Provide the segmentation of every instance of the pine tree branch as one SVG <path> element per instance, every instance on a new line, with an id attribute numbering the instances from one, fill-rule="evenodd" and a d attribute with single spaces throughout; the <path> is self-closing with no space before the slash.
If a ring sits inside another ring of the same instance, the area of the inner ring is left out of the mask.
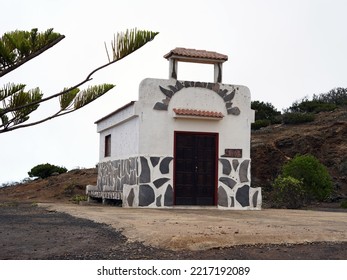
<path id="1" fill-rule="evenodd" d="M 52 47 L 58 43 L 63 39 L 66 37 L 64 35 L 60 35 L 59 37 L 43 47 L 37 51 L 32 53 L 23 59 L 19 62 L 1 71 L 0 72 L 0 77 L 1 77 L 7 74 L 21 66 L 27 62 L 41 54 L 45 51 Z"/>
<path id="2" fill-rule="evenodd" d="M 35 122 L 30 123 L 26 124 L 13 126 L 11 127 L 7 127 L 3 129 L 0 130 L 0 134 L 22 128 L 33 126 L 47 121 L 73 112 L 84 107 L 79 107 L 81 108 L 72 109 L 68 111 L 59 110 L 58 112 L 50 116 Z"/>
<path id="3" fill-rule="evenodd" d="M 84 80 L 77 84 L 63 91 L 47 97 L 37 101 L 20 106 L 12 108 L 7 108 L 2 111 L 1 112 L 0 116 L 9 112 L 18 110 L 35 105 L 49 100 L 60 96 L 88 82 L 92 80 L 91 76 L 102 69 L 108 67 L 108 66 L 117 62 L 129 55 L 130 53 L 123 57 L 105 64 L 95 69 L 91 72 L 88 75 Z"/>
<path id="4" fill-rule="evenodd" d="M 130 54 L 131 54 L 135 51 L 143 46 L 154 38 L 158 33 L 159 32 L 154 32 L 154 37 L 150 40 L 143 42 L 142 45 L 138 46 L 136 49 L 132 50 L 127 53 L 123 53 L 122 56 L 118 57 L 114 57 L 114 60 L 103 65 L 95 69 L 91 72 L 89 74 L 86 78 L 86 79 L 72 87 L 69 88 L 63 91 L 37 101 L 20 106 L 13 108 L 7 108 L 2 111 L 0 115 L 0 117 L 5 114 L 9 112 L 18 110 L 38 104 L 60 96 L 84 84 L 92 80 L 91 76 L 98 71 L 115 63 L 126 57 Z M 135 31 L 136 33 L 136 28 Z"/>
<path id="5" fill-rule="evenodd" d="M 83 104 L 79 106 L 72 107 L 74 103 L 72 102 L 68 108 L 62 109 L 61 109 L 54 114 L 38 121 L 26 124 L 18 125 L 14 124 L 13 126 L 9 126 L 16 121 L 16 117 L 15 115 L 6 125 L 1 125 L 0 124 L 0 128 L 3 126 L 4 128 L 0 130 L 0 134 L 3 133 L 11 131 L 16 129 L 23 128 L 36 125 L 45 122 L 54 118 L 69 114 L 75 111 L 84 107 L 84 106 L 100 97 L 108 91 L 114 87 L 114 85 L 106 84 L 100 86 L 98 87 L 102 87 L 101 92 L 97 89 L 95 89 L 97 95 L 90 98 L 94 99 L 93 100 L 88 102 L 88 100 Z M 88 92 L 84 93 L 88 95 Z"/>
<path id="6" fill-rule="evenodd" d="M 0 118 L 6 116 L 6 114 L 10 112 L 14 112 L 20 110 L 37 105 L 41 103 L 60 96 L 67 93 L 92 80 L 92 75 L 104 68 L 109 66 L 119 61 L 143 46 L 154 38 L 159 32 L 144 33 L 147 37 L 147 39 L 142 39 L 134 41 L 135 46 L 129 49 L 125 43 L 129 42 L 127 36 L 135 36 L 131 35 L 137 32 L 136 29 L 128 35 L 128 31 L 124 36 L 120 42 L 124 44 L 119 48 L 120 50 L 119 54 L 115 58 L 115 54 L 113 60 L 97 68 L 90 72 L 84 80 L 74 86 L 64 90 L 60 92 L 39 100 L 30 103 L 15 107 L 11 108 L 2 109 L 0 112 Z M 4 129 L 0 129 L 0 133 L 11 131 L 17 129 L 36 125 L 57 117 L 60 116 L 71 113 L 83 107 L 83 106 L 68 110 L 61 110 L 54 114 L 48 117 L 42 119 L 38 121 L 26 124 L 9 126 L 9 124 L 5 125 Z M 53 46 L 66 36 L 61 35 L 61 36 L 34 54 L 27 57 L 23 61 L 8 69 L 4 70 L 8 71 L 3 75 L 4 71 L 0 73 L 0 77 L 4 75 L 17 68 L 26 62 L 42 53 L 43 52 Z M 140 33 L 137 33 L 140 36 L 144 36 Z M 148 35 L 152 37 L 148 39 Z M 143 31 L 139 31 L 142 32 L 143 35 Z"/>

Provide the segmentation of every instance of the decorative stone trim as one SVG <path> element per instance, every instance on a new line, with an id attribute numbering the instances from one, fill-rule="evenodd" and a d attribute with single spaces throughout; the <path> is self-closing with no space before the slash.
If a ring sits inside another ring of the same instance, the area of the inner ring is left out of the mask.
<path id="1" fill-rule="evenodd" d="M 88 186 L 86 190 L 88 195 L 91 197 L 122 200 L 124 207 L 169 207 L 173 206 L 174 197 L 173 182 L 173 157 L 169 156 L 140 156 L 127 159 L 117 160 L 99 163 L 98 178 L 97 186 Z M 218 207 L 228 209 L 261 209 L 261 188 L 255 188 L 251 187 L 250 176 L 250 159 L 220 158 L 218 169 Z"/>
<path id="2" fill-rule="evenodd" d="M 168 110 L 168 106 L 171 99 L 174 94 L 184 88 L 195 87 L 205 88 L 213 91 L 219 95 L 224 101 L 228 114 L 235 115 L 239 115 L 241 110 L 237 107 L 233 107 L 232 101 L 238 88 L 234 89 L 230 92 L 226 89 L 221 89 L 221 85 L 218 83 L 194 82 L 195 81 L 176 81 L 176 85 L 170 85 L 166 88 L 159 86 L 160 91 L 167 97 L 161 102 L 157 102 L 152 109 L 157 110 Z"/>
<path id="3" fill-rule="evenodd" d="M 121 159 L 112 161 L 102 162 L 98 163 L 98 170 L 97 187 L 98 191 L 103 191 L 103 192 L 107 191 L 119 193 L 120 198 L 124 184 L 137 184 L 138 180 L 137 166 L 138 164 L 136 156 L 128 159 Z"/>
<path id="4" fill-rule="evenodd" d="M 172 157 L 150 157 L 140 156 L 130 158 L 99 163 L 98 170 L 98 178 L 96 187 L 88 187 L 86 191 L 90 197 L 109 199 L 117 199 L 122 200 L 125 207 L 160 207 L 173 205 L 173 176 Z"/>
<path id="5" fill-rule="evenodd" d="M 220 158 L 219 161 L 218 199 L 218 207 L 224 208 L 243 209 L 261 209 L 261 188 L 256 188 L 250 187 L 250 159 L 238 159 Z"/>
<path id="6" fill-rule="evenodd" d="M 123 192 L 123 207 L 168 207 L 173 205 L 173 157 L 147 157 L 141 156 L 139 159 L 139 184 L 135 185 L 124 185 Z"/>

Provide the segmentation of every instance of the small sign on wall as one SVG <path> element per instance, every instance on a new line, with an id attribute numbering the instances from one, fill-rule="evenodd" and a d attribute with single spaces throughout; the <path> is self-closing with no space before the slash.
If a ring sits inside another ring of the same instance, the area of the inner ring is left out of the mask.
<path id="1" fill-rule="evenodd" d="M 240 158 L 242 158 L 242 149 L 225 149 L 225 153 L 222 157 Z"/>

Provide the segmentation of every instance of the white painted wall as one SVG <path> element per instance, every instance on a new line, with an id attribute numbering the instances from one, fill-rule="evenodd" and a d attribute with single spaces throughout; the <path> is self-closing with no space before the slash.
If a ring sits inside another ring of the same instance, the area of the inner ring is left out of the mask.
<path id="1" fill-rule="evenodd" d="M 250 93 L 248 88 L 243 86 L 227 85 L 223 84 L 220 88 L 227 89 L 231 92 L 234 88 L 238 88 L 237 92 L 233 100 L 233 106 L 238 106 L 241 112 L 238 116 L 227 114 L 224 101 L 218 94 L 209 89 L 196 87 L 184 88 L 177 92 L 171 99 L 169 104 L 168 111 L 153 110 L 154 104 L 163 100 L 166 96 L 159 90 L 159 85 L 167 89 L 169 85 L 175 85 L 175 80 L 146 79 L 141 82 L 140 87 L 138 113 L 140 117 L 139 153 L 145 155 L 173 155 L 173 151 L 174 131 L 183 131 L 210 132 L 219 133 L 219 156 L 223 155 L 226 148 L 243 149 L 243 158 L 250 158 L 250 126 L 254 119 L 254 111 L 250 109 Z M 221 120 L 188 119 L 174 118 L 173 108 L 197 109 L 221 112 L 226 116 Z"/>
<path id="2" fill-rule="evenodd" d="M 249 90 L 246 86 L 221 84 L 221 89 L 227 89 L 229 93 L 236 88 L 236 94 L 232 101 L 241 111 L 239 115 L 228 115 L 224 101 L 216 92 L 205 88 L 196 87 L 184 88 L 174 94 L 170 101 L 167 112 L 153 109 L 156 102 L 162 102 L 165 96 L 160 90 L 159 86 L 166 88 L 170 85 L 175 85 L 176 80 L 152 79 L 143 79 L 139 87 L 139 101 L 113 114 L 99 122 L 97 130 L 100 134 L 100 161 L 129 158 L 136 155 L 151 156 L 174 156 L 174 131 L 210 132 L 219 134 L 219 157 L 224 154 L 224 149 L 242 149 L 244 158 L 250 158 L 250 126 L 254 119 L 254 111 L 250 109 L 251 99 Z M 220 120 L 174 118 L 173 108 L 194 109 L 222 112 L 225 117 Z M 104 158 L 104 139 L 107 134 L 112 134 L 111 157 Z"/>
<path id="3" fill-rule="evenodd" d="M 98 122 L 97 130 L 100 134 L 99 155 L 99 160 L 100 162 L 118 159 L 125 159 L 134 156 L 138 155 L 139 151 L 139 118 L 136 114 L 136 103 L 133 105 L 128 107 L 123 110 L 112 115 L 110 117 Z M 104 157 L 105 149 L 105 138 L 107 135 L 111 135 L 111 157 Z"/>
<path id="4" fill-rule="evenodd" d="M 97 127 L 97 132 L 100 133 L 107 129 L 111 128 L 111 127 L 119 125 L 128 120 L 136 116 L 136 102 L 132 102 L 127 105 L 121 110 L 119 109 L 105 117 L 100 120 L 96 121 Z"/>

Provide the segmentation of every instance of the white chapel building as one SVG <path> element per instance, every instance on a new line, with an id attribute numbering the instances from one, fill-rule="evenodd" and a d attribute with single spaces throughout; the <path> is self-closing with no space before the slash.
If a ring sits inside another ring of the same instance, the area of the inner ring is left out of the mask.
<path id="1" fill-rule="evenodd" d="M 97 186 L 87 186 L 88 197 L 106 200 L 122 200 L 122 207 L 173 207 L 182 205 L 213 206 L 223 209 L 261 209 L 261 189 L 251 187 L 251 163 L 250 152 L 251 124 L 254 120 L 254 112 L 251 108 L 251 98 L 249 89 L 245 86 L 226 84 L 222 83 L 222 66 L 229 58 L 225 55 L 210 51 L 180 48 L 175 48 L 163 57 L 169 61 L 169 79 L 146 78 L 140 83 L 138 100 L 131 102 L 95 122 L 100 140 Z M 188 62 L 214 65 L 214 82 L 192 81 L 177 80 L 178 62 Z"/>

